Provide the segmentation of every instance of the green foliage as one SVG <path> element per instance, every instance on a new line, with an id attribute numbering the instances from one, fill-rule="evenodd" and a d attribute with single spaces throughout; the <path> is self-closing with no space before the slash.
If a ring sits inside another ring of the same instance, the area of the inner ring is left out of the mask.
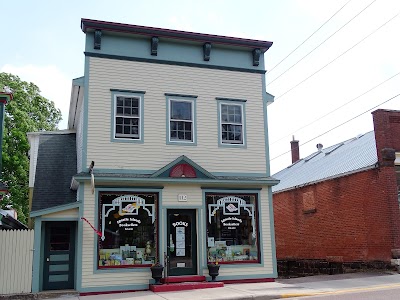
<path id="1" fill-rule="evenodd" d="M 28 196 L 29 190 L 29 160 L 28 156 L 29 146 L 27 135 L 28 132 L 56 130 L 57 126 L 61 119 L 61 114 L 60 110 L 56 108 L 53 102 L 41 96 L 39 88 L 34 84 L 23 81 L 17 76 L 5 73 L 0 73 L 0 91 L 6 86 L 12 89 L 13 95 L 13 100 L 8 103 L 5 108 L 4 130 L 2 158 L 3 163 L 2 168 L 1 180 L 7 184 L 9 188 L 9 196 L 0 201 L 0 206 L 4 209 L 6 205 L 11 204 L 18 214 L 18 218 L 21 222 L 26 223 L 29 215 L 29 200 Z"/>

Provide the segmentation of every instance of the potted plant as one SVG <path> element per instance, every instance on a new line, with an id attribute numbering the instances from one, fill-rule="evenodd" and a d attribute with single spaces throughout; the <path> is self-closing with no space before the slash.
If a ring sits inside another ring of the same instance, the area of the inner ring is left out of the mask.
<path id="1" fill-rule="evenodd" d="M 164 266 L 157 261 L 157 262 L 150 267 L 152 273 L 152 277 L 155 281 L 154 285 L 155 284 L 157 285 L 161 284 L 160 280 L 161 280 L 163 272 Z"/>
<path id="2" fill-rule="evenodd" d="M 207 265 L 209 272 L 210 277 L 211 275 L 211 281 L 215 281 L 216 277 L 219 275 L 219 271 L 220 265 L 219 266 L 218 261 L 214 262 L 216 263 L 212 262 L 208 263 Z"/>

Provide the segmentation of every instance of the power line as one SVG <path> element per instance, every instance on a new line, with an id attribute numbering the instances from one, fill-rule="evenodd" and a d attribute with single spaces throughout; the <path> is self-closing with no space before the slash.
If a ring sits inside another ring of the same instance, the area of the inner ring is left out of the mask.
<path id="1" fill-rule="evenodd" d="M 283 137 L 271 143 L 270 145 L 272 145 L 286 138 L 303 129 L 313 124 L 329 115 L 356 100 L 370 92 L 388 81 L 392 79 L 400 74 L 400 72 L 398 72 L 398 73 L 385 80 L 371 88 L 364 92 L 363 93 L 340 106 L 320 117 L 308 124 L 303 126 L 298 129 L 297 129 L 290 134 Z"/>
<path id="2" fill-rule="evenodd" d="M 304 79 L 288 90 L 282 94 L 277 97 L 275 97 L 275 100 L 282 97 L 303 83 L 318 73 L 329 65 L 334 62 L 338 59 L 357 46 L 372 35 L 378 31 L 399 15 L 399 13 L 396 14 L 396 15 L 391 18 L 372 32 L 366 36 L 358 42 L 352 46 L 328 63 Z"/>
<path id="3" fill-rule="evenodd" d="M 278 66 L 284 61 L 299 48 L 306 42 L 316 33 L 324 26 L 337 14 L 350 2 L 353 0 L 349 0 L 338 10 L 326 21 L 316 30 L 300 44 L 293 50 L 287 55 L 279 62 L 268 71 L 268 73 L 270 73 Z"/>
<path id="4" fill-rule="evenodd" d="M 304 145 L 326 134 L 351 121 L 372 110 L 394 99 L 399 96 L 400 96 L 400 93 L 390 98 L 371 108 L 348 120 L 338 125 L 311 139 L 299 145 L 299 147 Z M 284 155 L 291 152 L 291 150 L 289 150 L 269 160 L 271 161 Z"/>
<path id="5" fill-rule="evenodd" d="M 337 30 L 327 38 L 309 52 L 299 60 L 282 73 L 267 84 L 267 87 L 279 78 L 286 73 L 295 66 L 317 49 L 323 44 L 327 41 L 337 33 L 351 22 L 367 9 L 370 6 L 375 2 L 377 1 L 375 0 L 372 1 L 372 2 L 365 7 L 358 13 L 352 18 Z"/>

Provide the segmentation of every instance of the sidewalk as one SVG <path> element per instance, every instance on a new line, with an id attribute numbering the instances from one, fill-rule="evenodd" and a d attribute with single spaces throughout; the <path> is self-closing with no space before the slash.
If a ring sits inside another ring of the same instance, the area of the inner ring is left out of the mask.
<path id="1" fill-rule="evenodd" d="M 390 286 L 396 286 L 400 287 L 400 275 L 388 273 L 353 273 L 351 274 L 327 275 L 315 276 L 291 279 L 280 279 L 275 282 L 269 283 L 235 284 L 226 284 L 223 288 L 219 288 L 174 292 L 155 293 L 149 292 L 139 292 L 126 294 L 100 295 L 79 297 L 80 300 L 110 299 L 121 300 L 135 299 L 158 300 L 185 300 L 189 299 L 194 300 L 200 299 L 205 300 L 229 299 L 232 300 L 247 300 L 254 299 L 261 300 L 285 298 L 336 292 L 359 289 L 364 290 L 382 288 Z"/>
<path id="2" fill-rule="evenodd" d="M 216 288 L 186 291 L 154 293 L 150 291 L 127 293 L 107 294 L 88 296 L 64 296 L 57 299 L 80 300 L 166 300 L 235 300 L 261 300 L 287 298 L 323 294 L 331 294 L 342 293 L 348 291 L 362 291 L 375 290 L 393 287 L 400 287 L 400 275 L 396 273 L 357 273 L 333 275 L 325 275 L 288 279 L 279 279 L 275 282 L 265 283 L 237 284 L 226 284 L 221 288 Z M 45 299 L 56 299 L 47 297 Z"/>

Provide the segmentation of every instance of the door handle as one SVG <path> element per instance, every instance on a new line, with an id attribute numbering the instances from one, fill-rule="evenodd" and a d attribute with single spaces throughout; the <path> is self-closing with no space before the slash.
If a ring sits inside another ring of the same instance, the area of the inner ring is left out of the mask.
<path id="1" fill-rule="evenodd" d="M 49 257 L 45 260 L 48 262 L 50 262 L 50 258 Z"/>

